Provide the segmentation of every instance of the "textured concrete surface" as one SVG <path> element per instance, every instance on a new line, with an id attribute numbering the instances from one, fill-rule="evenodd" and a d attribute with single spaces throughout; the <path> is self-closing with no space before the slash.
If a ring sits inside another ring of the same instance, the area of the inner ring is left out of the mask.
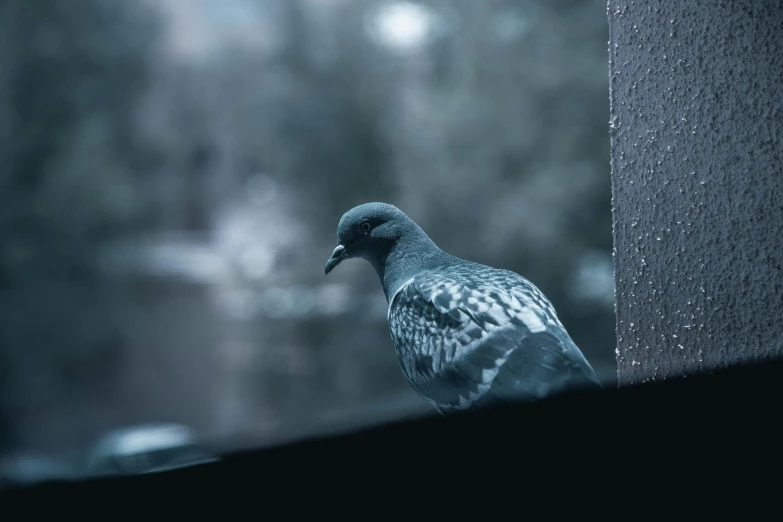
<path id="1" fill-rule="evenodd" d="M 783 355 L 783 39 L 783 0 L 647 1 L 609 0 L 610 42 L 611 145 L 619 385 L 715 369 L 731 364 Z"/>

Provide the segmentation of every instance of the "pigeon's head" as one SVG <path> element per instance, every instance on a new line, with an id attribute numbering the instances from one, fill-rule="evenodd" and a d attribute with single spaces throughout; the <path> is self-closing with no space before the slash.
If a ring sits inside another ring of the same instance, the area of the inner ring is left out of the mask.
<path id="1" fill-rule="evenodd" d="M 339 222 L 337 234 L 338 244 L 325 266 L 325 274 L 329 273 L 344 260 L 350 258 L 363 258 L 374 264 L 383 259 L 399 240 L 419 229 L 416 224 L 395 206 L 384 203 L 367 203 L 355 207 L 344 214 Z"/>

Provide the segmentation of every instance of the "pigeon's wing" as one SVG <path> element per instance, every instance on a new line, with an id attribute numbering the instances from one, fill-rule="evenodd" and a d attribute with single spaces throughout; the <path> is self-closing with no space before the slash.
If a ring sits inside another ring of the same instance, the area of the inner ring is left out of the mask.
<path id="1" fill-rule="evenodd" d="M 541 397 L 575 379 L 598 383 L 590 366 L 550 310 L 541 307 L 525 286 L 500 285 L 490 277 L 466 279 L 458 273 L 423 272 L 410 280 L 393 296 L 389 308 L 389 328 L 403 372 L 415 390 L 442 411 L 464 409 L 472 404 L 488 402 L 499 399 L 517 399 Z"/>

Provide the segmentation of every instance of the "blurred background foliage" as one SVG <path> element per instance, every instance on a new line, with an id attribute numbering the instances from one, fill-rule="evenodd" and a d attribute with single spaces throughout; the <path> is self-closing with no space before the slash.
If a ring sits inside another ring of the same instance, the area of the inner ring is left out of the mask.
<path id="1" fill-rule="evenodd" d="M 564 323 L 606 383 L 616 380 L 611 238 L 605 2 L 596 0 L 432 0 L 415 3 L 368 0 L 167 0 L 127 2 L 112 0 L 6 0 L 0 4 L 0 441 L 0 455 L 29 451 L 65 454 L 81 450 L 112 427 L 145 422 L 183 422 L 211 437 L 248 437 L 260 443 L 304 423 L 378 419 L 428 410 L 403 381 L 388 334 L 383 293 L 370 265 L 356 261 L 324 278 L 323 265 L 335 244 L 336 224 L 345 209 L 372 200 L 394 203 L 416 219 L 442 248 L 464 258 L 520 272 L 538 285 L 553 301 Z"/>

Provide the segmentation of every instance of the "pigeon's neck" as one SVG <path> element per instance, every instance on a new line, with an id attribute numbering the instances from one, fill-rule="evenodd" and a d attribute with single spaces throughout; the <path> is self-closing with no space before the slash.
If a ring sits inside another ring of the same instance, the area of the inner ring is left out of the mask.
<path id="1" fill-rule="evenodd" d="M 379 257 L 372 262 L 382 285 L 388 302 L 402 285 L 422 270 L 442 266 L 448 263 L 453 257 L 439 248 L 423 231 L 419 229 L 401 238 Z"/>

